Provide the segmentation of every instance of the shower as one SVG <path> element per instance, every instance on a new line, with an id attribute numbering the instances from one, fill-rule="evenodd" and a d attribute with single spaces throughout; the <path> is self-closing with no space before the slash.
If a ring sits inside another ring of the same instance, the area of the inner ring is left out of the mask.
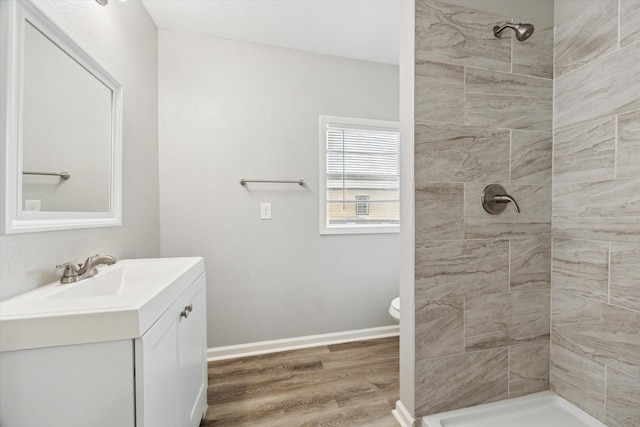
<path id="1" fill-rule="evenodd" d="M 522 24 L 524 23 L 512 24 L 508 23 L 501 26 L 493 26 L 493 33 L 495 37 L 500 38 L 501 36 L 501 32 L 506 28 L 510 28 L 514 30 L 518 41 L 522 41 L 526 40 L 533 34 L 534 30 L 534 26 L 531 24 Z"/>

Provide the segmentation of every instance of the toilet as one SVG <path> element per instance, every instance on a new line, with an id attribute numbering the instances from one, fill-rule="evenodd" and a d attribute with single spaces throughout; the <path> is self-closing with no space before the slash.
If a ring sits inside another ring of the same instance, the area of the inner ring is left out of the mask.
<path id="1" fill-rule="evenodd" d="M 396 297 L 398 298 L 393 299 L 390 305 L 389 309 L 389 313 L 395 320 L 395 321 L 399 323 L 400 319 L 400 297 Z"/>

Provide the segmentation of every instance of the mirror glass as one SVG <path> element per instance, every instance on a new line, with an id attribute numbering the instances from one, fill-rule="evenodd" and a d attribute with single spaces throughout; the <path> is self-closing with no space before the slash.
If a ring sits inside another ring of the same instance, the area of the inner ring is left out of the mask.
<path id="1" fill-rule="evenodd" d="M 0 1 L 0 32 L 1 50 L 7 52 L 6 61 L 0 61 L 0 76 L 6 92 L 0 91 L 0 103 L 6 107 L 6 116 L 0 122 L 0 134 L 5 135 L 2 150 L 7 154 L 3 169 L 1 233 L 17 233 L 121 225 L 121 191 L 122 87 L 111 75 L 31 1 Z"/>
<path id="2" fill-rule="evenodd" d="M 22 163 L 22 210 L 29 211 L 86 212 L 108 212 L 110 207 L 111 133 L 111 105 L 112 91 L 31 24 L 27 22 L 25 29 L 24 53 Z"/>

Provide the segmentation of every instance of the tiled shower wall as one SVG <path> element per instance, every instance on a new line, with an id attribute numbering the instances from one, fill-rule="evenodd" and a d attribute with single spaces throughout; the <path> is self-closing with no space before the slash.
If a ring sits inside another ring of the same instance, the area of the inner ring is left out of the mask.
<path id="1" fill-rule="evenodd" d="M 553 29 L 537 26 L 534 36 L 525 42 L 517 42 L 509 29 L 500 40 L 492 35 L 493 25 L 514 20 L 527 22 L 527 16 L 502 17 L 447 4 L 438 0 L 415 0 L 415 258 L 415 417 L 548 389 L 550 312 L 553 52 Z M 517 201 L 522 211 L 519 215 L 510 204 L 502 214 L 493 216 L 485 213 L 479 200 L 484 186 L 499 182 Z"/>
<path id="2" fill-rule="evenodd" d="M 640 0 L 556 0 L 555 90 L 554 111 L 553 229 L 551 386 L 558 393 L 610 426 L 640 426 Z"/>

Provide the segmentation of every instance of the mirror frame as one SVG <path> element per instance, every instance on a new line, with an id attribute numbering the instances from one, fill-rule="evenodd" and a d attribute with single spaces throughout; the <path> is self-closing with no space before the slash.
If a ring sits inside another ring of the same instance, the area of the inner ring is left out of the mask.
<path id="1" fill-rule="evenodd" d="M 2 221 L 0 223 L 0 233 L 5 234 L 114 226 L 122 225 L 122 85 L 43 12 L 40 8 L 30 1 L 20 0 L 16 1 L 0 1 L 0 49 L 7 55 L 0 55 L 0 104 L 7 113 L 0 116 L 0 144 L 4 160 L 0 162 L 0 197 Z M 22 148 L 23 84 L 25 29 L 28 21 L 54 43 L 112 91 L 111 156 L 111 169 L 109 203 L 109 212 L 27 212 L 22 209 Z"/>

